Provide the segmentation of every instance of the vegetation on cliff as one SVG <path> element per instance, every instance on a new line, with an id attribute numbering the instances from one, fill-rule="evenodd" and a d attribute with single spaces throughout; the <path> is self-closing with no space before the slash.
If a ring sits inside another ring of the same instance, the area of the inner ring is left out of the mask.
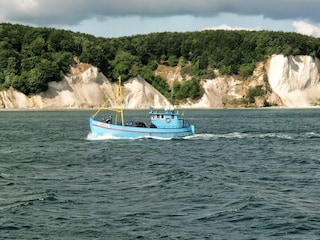
<path id="1" fill-rule="evenodd" d="M 159 64 L 170 66 L 181 65 L 181 75 L 189 75 L 192 79 L 181 83 L 176 81 L 173 86 L 176 99 L 183 99 L 189 97 L 195 99 L 201 96 L 200 80 L 215 77 L 214 70 L 218 69 L 221 74 L 230 75 L 240 75 L 244 80 L 251 75 L 257 63 L 264 60 L 273 54 L 296 55 L 308 55 L 320 58 L 320 40 L 315 38 L 295 33 L 290 33 L 266 31 L 238 31 L 212 30 L 197 32 L 189 32 L 183 33 L 171 32 L 155 33 L 117 38 L 100 38 L 85 34 L 49 28 L 36 28 L 27 26 L 2 23 L 0 27 L 0 89 L 6 89 L 12 87 L 28 95 L 36 94 L 46 90 L 50 81 L 59 81 L 69 70 L 71 65 L 76 64 L 75 59 L 97 66 L 110 80 L 116 80 L 120 74 L 125 81 L 140 75 L 166 96 L 170 97 L 170 88 L 165 79 L 154 74 Z M 251 92 L 251 96 L 258 93 Z"/>

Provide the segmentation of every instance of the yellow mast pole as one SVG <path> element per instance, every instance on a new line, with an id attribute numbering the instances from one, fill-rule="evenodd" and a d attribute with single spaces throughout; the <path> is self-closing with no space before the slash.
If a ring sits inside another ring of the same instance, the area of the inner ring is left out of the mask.
<path id="1" fill-rule="evenodd" d="M 119 76 L 118 81 L 119 79 L 118 88 L 118 98 L 117 96 L 118 102 L 118 107 L 120 110 L 121 124 L 123 127 L 124 123 L 123 108 L 123 98 L 122 91 L 121 80 L 121 76 Z"/>

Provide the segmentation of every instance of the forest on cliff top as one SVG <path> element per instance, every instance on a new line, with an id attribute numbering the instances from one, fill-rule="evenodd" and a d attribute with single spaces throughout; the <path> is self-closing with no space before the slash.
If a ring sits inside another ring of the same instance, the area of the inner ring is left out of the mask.
<path id="1" fill-rule="evenodd" d="M 109 79 L 114 82 L 120 75 L 124 81 L 140 75 L 164 95 L 168 97 L 170 90 L 166 80 L 154 74 L 159 65 L 176 66 L 180 63 L 182 75 L 190 75 L 193 79 L 180 83 L 176 81 L 173 86 L 175 94 L 178 99 L 189 98 L 195 99 L 201 96 L 200 79 L 214 79 L 216 68 L 222 75 L 239 75 L 244 80 L 252 74 L 257 62 L 263 61 L 273 54 L 296 55 L 307 55 L 320 58 L 320 39 L 295 33 L 267 31 L 245 31 L 209 30 L 197 32 L 166 32 L 115 38 L 103 38 L 77 32 L 40 27 L 33 27 L 22 25 L 4 23 L 0 25 L 0 91 L 12 87 L 27 95 L 37 94 L 47 90 L 49 81 L 60 81 L 70 70 L 70 66 L 76 65 L 78 61 L 96 66 Z"/>

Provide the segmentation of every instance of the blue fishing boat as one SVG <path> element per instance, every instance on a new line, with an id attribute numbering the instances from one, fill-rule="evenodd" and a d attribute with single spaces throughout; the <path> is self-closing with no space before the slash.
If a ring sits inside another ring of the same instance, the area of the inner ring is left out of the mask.
<path id="1" fill-rule="evenodd" d="M 149 110 L 150 121 L 148 123 L 144 121 L 124 121 L 122 92 L 121 81 L 119 77 L 119 83 L 117 97 L 117 108 L 111 108 L 101 107 L 95 114 L 90 117 L 90 127 L 91 133 L 97 136 L 107 136 L 123 138 L 138 138 L 145 137 L 168 138 L 176 138 L 189 136 L 195 134 L 195 126 L 193 125 L 187 120 L 183 118 L 183 113 L 181 114 L 171 106 L 167 107 L 161 111 L 155 110 L 151 107 Z M 105 111 L 113 112 L 116 116 L 106 115 Z M 108 99 L 104 106 L 110 100 Z M 110 116 L 107 118 L 103 116 Z"/>

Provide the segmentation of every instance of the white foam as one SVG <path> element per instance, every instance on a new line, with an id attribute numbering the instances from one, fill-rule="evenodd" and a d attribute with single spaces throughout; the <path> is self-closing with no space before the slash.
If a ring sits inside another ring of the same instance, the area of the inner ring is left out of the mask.
<path id="1" fill-rule="evenodd" d="M 101 140 L 116 139 L 120 139 L 120 138 L 112 136 L 113 135 L 97 135 L 91 132 L 89 132 L 86 139 L 89 140 Z"/>
<path id="2" fill-rule="evenodd" d="M 117 137 L 110 135 L 97 135 L 91 132 L 89 132 L 86 139 L 89 140 L 109 140 L 122 139 L 126 139 L 130 140 L 135 139 L 149 139 L 166 140 L 171 140 L 174 138 L 166 138 L 150 136 L 142 137 L 135 137 L 137 138 L 129 137 Z"/>

